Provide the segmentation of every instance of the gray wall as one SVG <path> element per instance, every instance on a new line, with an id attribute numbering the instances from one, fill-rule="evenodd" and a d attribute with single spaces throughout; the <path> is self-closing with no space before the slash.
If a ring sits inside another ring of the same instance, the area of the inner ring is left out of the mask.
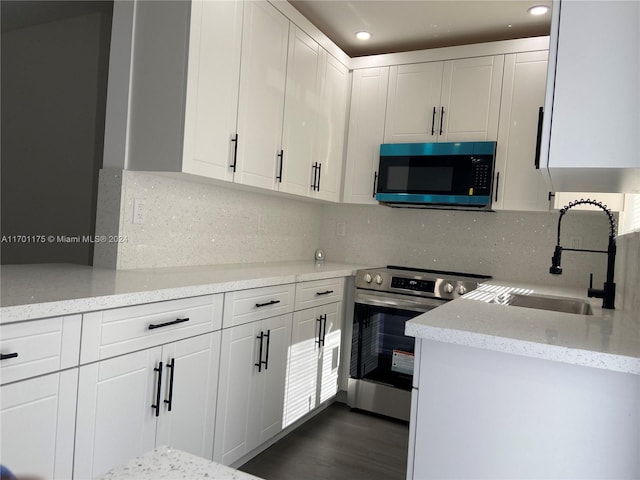
<path id="1" fill-rule="evenodd" d="M 99 5 L 102 11 L 91 13 L 84 12 L 71 18 L 53 19 L 46 14 L 33 17 L 41 2 L 3 2 L 2 61 L 2 113 L 1 228 L 3 236 L 24 235 L 94 235 L 98 172 L 102 163 L 104 112 L 110 31 L 110 2 L 89 2 L 94 11 Z M 2 243 L 1 258 L 3 264 L 65 262 L 91 265 L 94 246 L 90 243 L 63 243 L 54 241 L 42 243 Z M 18 21 L 10 22 L 21 13 L 20 6 L 31 7 Z"/>

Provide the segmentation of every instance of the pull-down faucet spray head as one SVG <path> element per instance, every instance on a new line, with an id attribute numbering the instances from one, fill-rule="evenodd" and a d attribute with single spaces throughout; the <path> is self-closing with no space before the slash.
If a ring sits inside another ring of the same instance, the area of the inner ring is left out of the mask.
<path id="1" fill-rule="evenodd" d="M 558 275 L 562 274 L 561 261 L 562 248 L 560 245 L 556 245 L 552 259 L 552 265 L 549 270 L 550 274 Z"/>

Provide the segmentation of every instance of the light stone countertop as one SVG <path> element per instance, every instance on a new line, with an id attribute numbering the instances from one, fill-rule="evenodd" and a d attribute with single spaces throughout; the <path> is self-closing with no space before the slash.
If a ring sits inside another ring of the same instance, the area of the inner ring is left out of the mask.
<path id="1" fill-rule="evenodd" d="M 410 336 L 536 358 L 640 375 L 640 320 L 638 312 L 601 309 L 602 299 L 589 299 L 594 315 L 580 315 L 491 303 L 487 301 L 503 292 L 509 291 L 575 298 L 586 300 L 586 289 L 571 289 L 492 280 L 483 284 L 475 291 L 408 321 L 404 332 Z"/>
<path id="2" fill-rule="evenodd" d="M 355 271 L 368 266 L 327 262 L 302 261 L 298 262 L 287 262 L 151 269 L 115 270 L 68 264 L 5 265 L 0 268 L 0 324 L 33 319 L 74 314 L 146 303 L 275 285 L 353 275 Z"/>
<path id="3" fill-rule="evenodd" d="M 123 466 L 117 467 L 98 477 L 99 480 L 169 480 L 186 479 L 197 480 L 201 479 L 220 480 L 261 480 L 260 478 L 222 465 L 188 453 L 168 447 L 162 446 L 135 458 Z"/>

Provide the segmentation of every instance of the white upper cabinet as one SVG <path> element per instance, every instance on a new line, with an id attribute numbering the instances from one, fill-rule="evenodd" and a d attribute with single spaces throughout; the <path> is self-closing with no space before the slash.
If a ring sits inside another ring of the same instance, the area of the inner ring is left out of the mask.
<path id="1" fill-rule="evenodd" d="M 350 77 L 349 70 L 332 56 L 323 50 L 321 54 L 321 88 L 318 124 L 315 147 L 315 159 L 318 163 L 316 189 L 310 193 L 317 198 L 337 202 L 340 198 L 344 160 L 344 151 L 346 132 L 348 101 L 350 85 Z"/>
<path id="2" fill-rule="evenodd" d="M 407 143 L 449 141 L 480 141 L 497 139 L 497 132 L 504 56 L 499 55 L 447 61 L 397 66 L 390 67 L 389 90 L 384 139 L 384 143 Z"/>
<path id="3" fill-rule="evenodd" d="M 233 182 L 236 142 L 236 129 L 242 32 L 243 3 L 234 1 L 213 1 L 192 0 L 191 5 L 191 21 L 185 116 L 185 129 L 182 168 L 184 172 Z"/>
<path id="4" fill-rule="evenodd" d="M 320 86 L 319 69 L 321 49 L 317 42 L 293 25 L 289 37 L 289 48 L 286 79 L 286 91 L 284 107 L 283 146 L 283 154 L 277 177 L 280 191 L 306 196 L 310 190 L 311 182 L 310 174 L 314 156 L 320 104 L 319 94 Z"/>
<path id="5" fill-rule="evenodd" d="M 548 51 L 539 51 L 506 55 L 495 168 L 493 209 L 509 210 L 549 211 L 549 188 L 543 175 L 537 167 L 536 155 L 539 139 L 538 135 L 542 119 L 541 112 L 544 102 L 547 68 Z"/>
<path id="6" fill-rule="evenodd" d="M 277 189 L 276 176 L 280 163 L 280 156 L 282 149 L 282 133 L 289 31 L 289 20 L 267 2 L 250 1 L 244 3 L 244 22 L 242 40 L 240 87 L 238 114 L 238 137 L 236 167 L 234 182 L 273 190 Z"/>
<path id="7" fill-rule="evenodd" d="M 348 140 L 346 160 L 346 169 L 344 191 L 344 203 L 376 204 L 375 195 L 379 157 L 379 148 L 384 139 L 385 113 L 389 75 L 389 67 L 374 67 L 354 71 L 353 76 Z"/>
<path id="8" fill-rule="evenodd" d="M 548 168 L 553 189 L 557 191 L 624 192 L 640 192 L 640 3 L 633 1 L 594 2 L 590 1 L 553 1 L 554 17 L 551 30 L 549 78 L 545 109 L 546 114 L 543 141 L 542 166 Z"/>

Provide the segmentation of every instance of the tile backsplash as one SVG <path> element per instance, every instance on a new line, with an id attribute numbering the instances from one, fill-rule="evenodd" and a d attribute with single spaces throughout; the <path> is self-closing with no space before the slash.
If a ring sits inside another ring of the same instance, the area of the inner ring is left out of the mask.
<path id="1" fill-rule="evenodd" d="M 557 236 L 558 212 L 482 212 L 400 209 L 378 206 L 338 205 L 325 209 L 319 243 L 330 260 L 382 265 L 387 264 L 492 275 L 495 278 L 526 282 L 588 287 L 589 273 L 594 272 L 594 285 L 603 282 L 606 270 L 606 258 L 604 254 L 564 252 L 562 257 L 563 275 L 555 276 L 548 273 Z M 599 212 L 572 212 L 563 217 L 561 244 L 567 248 L 572 242 L 581 244 L 582 248 L 607 250 L 608 218 Z"/>
<path id="2" fill-rule="evenodd" d="M 97 235 L 120 235 L 126 241 L 116 244 L 96 245 L 95 265 L 121 269 L 148 268 L 239 263 L 312 260 L 316 248 L 324 248 L 328 260 L 374 266 L 391 264 L 485 274 L 502 279 L 536 283 L 553 283 L 572 286 L 587 286 L 590 272 L 594 272 L 594 284 L 604 282 L 606 258 L 603 254 L 565 252 L 562 258 L 563 276 L 551 276 L 548 271 L 556 239 L 558 213 L 549 212 L 480 212 L 398 209 L 375 205 L 323 204 L 216 184 L 201 182 L 182 176 L 104 169 L 101 173 Z M 583 248 L 606 249 L 608 225 L 606 217 L 599 212 L 572 212 L 563 217 L 561 242 L 565 246 L 581 244 Z M 133 224 L 134 199 L 144 200 L 145 223 Z"/>
<path id="3" fill-rule="evenodd" d="M 119 215 L 119 235 L 126 240 L 118 244 L 117 252 L 107 250 L 108 246 L 96 248 L 95 265 L 121 269 L 149 268 L 240 263 L 290 261 L 307 259 L 312 260 L 317 246 L 322 216 L 322 205 L 285 198 L 189 180 L 185 177 L 139 172 L 105 169 L 100 174 L 112 180 L 100 180 L 99 211 L 105 208 L 101 199 L 121 197 Z M 134 199 L 144 200 L 145 223 L 133 224 Z M 113 228 L 113 223 L 99 215 L 100 224 Z M 112 235 L 118 232 L 99 230 L 96 235 Z M 119 173 L 123 179 L 120 186 L 116 180 Z M 122 189 L 121 195 L 113 190 Z"/>

